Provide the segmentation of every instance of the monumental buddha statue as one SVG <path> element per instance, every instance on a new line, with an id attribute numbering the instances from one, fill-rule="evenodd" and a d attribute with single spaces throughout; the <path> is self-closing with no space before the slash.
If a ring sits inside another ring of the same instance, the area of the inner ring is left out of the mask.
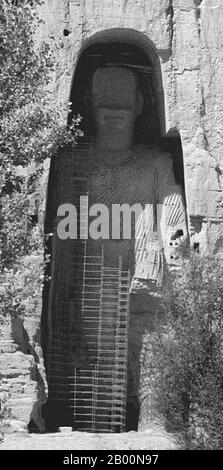
<path id="1" fill-rule="evenodd" d="M 49 204 L 51 217 L 51 226 L 58 222 L 58 208 L 64 204 L 79 205 L 79 195 L 87 195 L 88 199 L 89 221 L 94 221 L 90 209 L 96 204 L 106 206 L 109 215 L 107 227 L 101 223 L 96 224 L 97 237 L 87 237 L 87 254 L 97 261 L 103 252 L 104 266 L 113 269 L 121 264 L 123 270 L 130 273 L 130 283 L 128 365 L 128 380 L 127 401 L 130 407 L 138 406 L 140 375 L 140 354 L 146 332 L 152 329 L 155 316 L 159 318 L 160 294 L 165 273 L 172 269 L 176 269 L 180 259 L 181 246 L 187 241 L 187 223 L 182 190 L 175 180 L 171 156 L 154 145 L 133 144 L 135 123 L 142 110 L 144 98 L 139 86 L 138 76 L 133 67 L 118 65 L 111 65 L 99 68 L 94 72 L 91 83 L 91 91 L 90 114 L 94 123 L 95 135 L 88 144 L 80 145 L 74 153 L 64 154 L 55 159 Z M 53 242 L 52 252 L 51 273 L 52 278 L 49 299 L 48 328 L 52 346 L 52 337 L 56 337 L 55 317 L 69 318 L 68 330 L 72 333 L 70 338 L 60 338 L 64 343 L 75 368 L 84 368 L 88 362 L 88 346 L 83 328 L 80 310 L 75 306 L 72 294 L 74 287 L 75 271 L 79 269 L 74 261 L 74 252 L 80 250 L 79 241 L 70 239 L 60 241 L 57 237 Z M 130 236 L 125 237 L 122 218 L 120 225 L 120 238 L 112 228 L 112 211 L 116 204 L 130 206 L 139 205 L 144 209 L 131 221 Z"/>

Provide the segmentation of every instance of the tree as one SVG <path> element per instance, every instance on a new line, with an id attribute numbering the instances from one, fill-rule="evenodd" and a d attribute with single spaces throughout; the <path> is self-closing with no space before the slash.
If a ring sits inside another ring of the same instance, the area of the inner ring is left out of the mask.
<path id="1" fill-rule="evenodd" d="M 0 271 L 2 278 L 6 280 L 6 288 L 2 305 L 2 311 L 4 315 L 11 313 L 21 313 L 26 302 L 26 295 L 31 297 L 39 294 L 41 287 L 43 266 L 37 260 L 42 260 L 43 248 L 43 234 L 37 223 L 37 208 L 38 204 L 40 179 L 44 169 L 44 163 L 47 158 L 52 158 L 63 146 L 75 146 L 80 132 L 78 128 L 79 118 L 73 119 L 69 127 L 64 122 L 64 113 L 69 111 L 69 105 L 52 103 L 52 96 L 49 89 L 53 73 L 57 65 L 57 55 L 53 45 L 45 42 L 37 45 L 35 40 L 38 29 L 42 21 L 39 16 L 38 9 L 42 2 L 41 0 L 0 0 L 0 20 L 2 32 L 0 46 L 1 59 L 0 82 L 0 163 L 1 167 L 0 186 L 1 205 L 0 228 L 0 240 L 1 252 Z M 32 263 L 26 258 L 32 256 Z M 38 265 L 33 270 L 33 263 Z"/>

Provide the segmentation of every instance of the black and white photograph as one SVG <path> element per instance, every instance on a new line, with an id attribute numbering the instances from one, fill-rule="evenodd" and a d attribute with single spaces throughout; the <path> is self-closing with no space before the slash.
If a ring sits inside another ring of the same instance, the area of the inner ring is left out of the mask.
<path id="1" fill-rule="evenodd" d="M 31 458 L 42 464 L 52 456 L 51 466 L 78 465 L 93 468 L 102 465 L 168 465 L 193 463 L 202 450 L 213 465 L 213 451 L 223 450 L 223 0 L 0 0 L 0 449 L 5 456 L 24 466 Z"/>

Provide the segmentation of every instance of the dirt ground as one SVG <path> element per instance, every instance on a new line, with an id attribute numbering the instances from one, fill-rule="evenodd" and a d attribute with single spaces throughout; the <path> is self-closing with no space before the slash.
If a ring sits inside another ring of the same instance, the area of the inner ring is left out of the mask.
<path id="1" fill-rule="evenodd" d="M 132 431 L 127 433 L 117 434 L 94 434 L 79 432 L 44 434 L 29 434 L 24 432 L 20 432 L 9 434 L 5 434 L 3 442 L 0 445 L 0 450 L 173 450 L 177 448 L 176 442 L 172 436 L 166 433 L 160 433 L 159 431 L 149 430 L 146 432 L 141 433 Z"/>

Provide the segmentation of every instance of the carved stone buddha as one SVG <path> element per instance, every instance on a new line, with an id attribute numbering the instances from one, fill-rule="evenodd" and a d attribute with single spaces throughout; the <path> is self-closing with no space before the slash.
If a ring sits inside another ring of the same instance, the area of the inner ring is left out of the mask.
<path id="1" fill-rule="evenodd" d="M 77 188 L 75 197 L 73 177 L 78 174 L 79 181 L 84 180 L 85 191 L 88 195 L 89 208 L 96 204 L 107 206 L 109 217 L 109 226 L 105 235 L 102 225 L 97 227 L 98 237 L 87 239 L 88 253 L 97 259 L 103 246 L 105 266 L 112 267 L 118 266 L 121 257 L 123 269 L 130 270 L 131 276 L 130 301 L 128 395 L 129 404 L 137 407 L 140 377 L 140 354 L 146 332 L 152 329 L 155 315 L 159 314 L 160 296 L 164 270 L 173 269 L 178 265 L 180 254 L 180 245 L 187 240 L 187 223 L 182 192 L 174 177 L 171 155 L 154 146 L 132 144 L 136 119 L 142 113 L 143 97 L 139 88 L 137 76 L 131 68 L 118 66 L 110 66 L 97 69 L 92 78 L 92 105 L 91 112 L 95 130 L 95 138 L 88 146 L 76 151 L 74 156 L 64 156 L 55 162 L 53 195 L 51 206 L 52 219 L 56 217 L 58 207 L 65 203 L 74 203 L 77 199 Z M 59 286 L 59 278 L 55 274 L 54 285 L 53 304 L 57 305 L 56 295 L 66 299 L 75 266 L 68 270 L 72 247 L 76 242 L 72 240 L 66 240 L 53 259 L 56 265 L 59 259 L 63 276 L 63 287 Z M 124 238 L 123 223 L 120 223 L 120 238 L 111 226 L 114 205 L 128 205 L 131 209 L 136 203 L 144 209 L 131 222 L 130 236 Z M 83 364 L 84 358 L 87 353 L 84 349 L 84 343 L 80 330 L 76 336 L 78 344 L 82 343 L 79 364 Z"/>

